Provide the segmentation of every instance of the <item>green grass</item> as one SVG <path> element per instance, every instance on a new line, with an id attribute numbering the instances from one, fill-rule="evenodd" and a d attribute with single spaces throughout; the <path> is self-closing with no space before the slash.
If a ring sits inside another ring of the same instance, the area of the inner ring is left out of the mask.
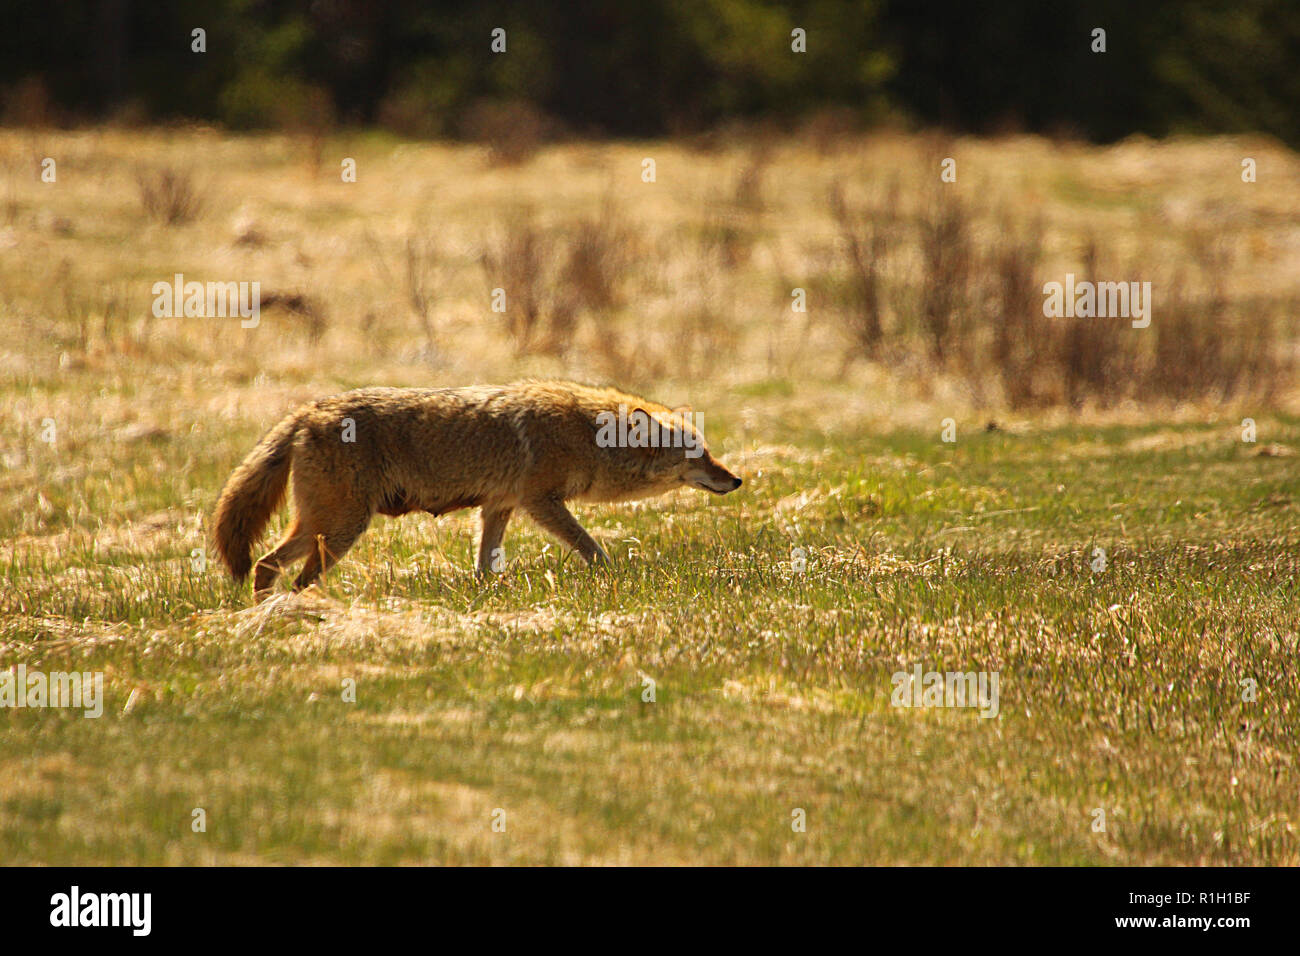
<path id="1" fill-rule="evenodd" d="M 1300 863 L 1297 674 L 1300 477 L 1294 458 L 1258 456 L 1232 423 L 962 431 L 951 446 L 930 433 L 784 435 L 789 444 L 741 448 L 720 412 L 711 439 L 747 485 L 723 500 L 686 493 L 647 505 L 583 510 L 579 517 L 619 560 L 610 572 L 586 570 L 522 521 L 511 526 L 509 572 L 486 586 L 470 575 L 473 524 L 469 517 L 381 519 L 318 591 L 258 609 L 214 567 L 194 573 L 188 555 L 204 541 L 199 519 L 257 429 L 206 427 L 128 446 L 93 434 L 45 468 L 38 492 L 47 504 L 0 515 L 9 542 L 0 553 L 0 666 L 105 672 L 107 704 L 98 721 L 68 710 L 0 709 L 0 858 L 10 863 L 796 863 L 1291 864 Z M 927 670 L 998 671 L 1001 717 L 985 721 L 970 710 L 892 708 L 890 675 L 918 662 Z M 1270 417 L 1259 424 L 1268 441 L 1300 445 L 1300 422 Z M 1258 700 L 1243 702 L 1241 680 L 1258 681 Z M 807 833 L 791 830 L 793 809 L 807 811 Z M 207 832 L 192 832 L 191 812 L 206 811 Z M 792 549 L 805 549 L 806 570 L 791 570 Z M 642 701 L 645 676 L 656 681 L 656 701 Z M 1096 547 L 1106 549 L 1105 571 L 1091 568 Z M 1095 809 L 1106 811 L 1106 832 L 1092 830 Z M 496 809 L 505 810 L 506 832 L 491 829 Z M 343 700 L 344 681 L 355 681 L 356 703 Z"/>

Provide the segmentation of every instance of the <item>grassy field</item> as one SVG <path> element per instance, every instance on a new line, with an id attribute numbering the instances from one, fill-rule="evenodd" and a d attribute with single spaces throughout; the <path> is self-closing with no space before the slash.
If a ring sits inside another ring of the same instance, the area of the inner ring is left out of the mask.
<path id="1" fill-rule="evenodd" d="M 848 269 L 824 193 L 837 180 L 864 196 L 909 173 L 935 144 L 888 136 L 817 151 L 803 145 L 563 145 L 505 167 L 474 147 L 414 146 L 363 136 L 321 144 L 195 131 L 1 132 L 0 399 L 5 425 L 0 452 L 0 668 L 104 672 L 106 705 L 99 720 L 65 709 L 0 709 L 0 860 L 15 864 L 381 863 L 1300 864 L 1300 586 L 1300 408 L 1292 381 L 1271 395 L 1016 408 L 904 350 L 885 362 L 854 355 Z M 507 573 L 486 585 L 472 576 L 473 516 L 381 518 L 321 587 L 258 606 L 200 554 L 223 480 L 266 428 L 299 401 L 360 385 L 468 384 L 535 375 L 607 381 L 701 411 L 712 451 L 747 484 L 722 500 L 694 493 L 577 514 L 616 561 L 610 570 L 586 570 L 523 520 L 511 527 Z M 1223 293 L 1244 308 L 1294 302 L 1300 265 L 1300 161 L 1268 142 L 1127 143 L 1105 149 L 1014 139 L 952 142 L 965 195 L 1004 194 L 1011 209 L 1046 222 L 1042 282 L 1076 266 L 1088 237 L 1105 236 L 1107 254 L 1173 274 L 1186 263 L 1187 222 L 1209 222 L 1238 243 Z M 298 306 L 268 309 L 256 330 L 224 318 L 154 319 L 149 288 L 179 272 L 197 280 L 254 281 Z M 998 672 L 1001 713 L 891 707 L 891 676 L 919 664 L 927 671 Z M 197 208 L 170 225 L 145 210 L 139 181 L 162 167 L 192 175 Z M 531 331 L 489 311 L 490 291 L 528 285 L 551 321 Z M 544 253 L 531 259 L 516 248 L 518 222 L 535 222 Z M 1254 155 L 1270 176 L 1243 193 L 1239 156 Z M 338 156 L 357 157 L 357 183 L 339 182 Z M 808 314 L 790 313 L 794 286 L 810 289 Z M 58 159 L 57 183 L 37 179 L 42 156 Z M 657 158 L 658 182 L 640 181 L 644 156 Z"/>

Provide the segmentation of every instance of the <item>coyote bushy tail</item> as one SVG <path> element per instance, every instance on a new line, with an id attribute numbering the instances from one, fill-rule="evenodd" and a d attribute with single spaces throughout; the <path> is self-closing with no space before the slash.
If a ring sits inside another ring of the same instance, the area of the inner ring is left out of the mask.
<path id="1" fill-rule="evenodd" d="M 291 415 L 269 430 L 229 478 L 220 496 L 214 519 L 214 542 L 220 558 L 237 581 L 243 581 L 248 575 L 252 566 L 251 548 L 284 499 L 292 458 L 292 448 L 298 426 L 298 415 Z"/>

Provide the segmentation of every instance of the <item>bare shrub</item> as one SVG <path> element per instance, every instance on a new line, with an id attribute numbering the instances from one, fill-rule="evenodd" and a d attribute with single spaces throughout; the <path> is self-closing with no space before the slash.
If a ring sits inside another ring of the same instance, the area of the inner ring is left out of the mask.
<path id="1" fill-rule="evenodd" d="M 692 303 L 679 315 L 677 339 L 667 358 L 669 366 L 691 378 L 708 376 L 717 365 L 719 356 L 734 354 L 739 344 L 736 324 L 729 308 L 727 299 L 715 291 L 705 288 L 692 297 Z"/>
<path id="2" fill-rule="evenodd" d="M 764 177 L 771 160 L 771 146 L 767 141 L 761 140 L 752 147 L 746 160 L 738 173 L 732 188 L 732 204 L 738 208 L 755 215 L 761 215 L 765 210 Z"/>
<path id="3" fill-rule="evenodd" d="M 417 228 L 412 228 L 407 234 L 403 246 L 400 279 L 389 265 L 387 257 L 373 235 L 367 233 L 367 242 L 371 249 L 376 270 L 387 288 L 402 290 L 404 302 L 419 326 L 425 341 L 426 356 L 436 355 L 437 344 L 432 312 L 434 301 L 434 290 L 439 284 L 442 263 L 434 241 Z"/>
<path id="4" fill-rule="evenodd" d="M 832 184 L 829 195 L 830 210 L 846 253 L 854 290 L 846 320 L 852 348 L 858 355 L 869 358 L 877 356 L 885 334 L 882 312 L 880 265 L 888 246 L 887 226 L 869 212 L 850 208 L 840 182 Z"/>
<path id="5" fill-rule="evenodd" d="M 862 127 L 861 115 L 849 107 L 830 107 L 819 109 L 811 114 L 801 128 L 800 135 L 801 140 L 810 143 L 820 156 L 825 157 L 831 156 L 845 148 Z"/>
<path id="6" fill-rule="evenodd" d="M 430 241 L 412 233 L 407 236 L 404 253 L 404 275 L 407 304 L 419 322 L 427 348 L 431 350 L 435 348 L 435 335 L 431 316 L 431 312 L 438 259 L 436 251 Z"/>
<path id="7" fill-rule="evenodd" d="M 604 314 L 622 305 L 621 280 L 633 258 L 633 233 L 625 226 L 623 214 L 607 199 L 596 216 L 578 221 L 562 232 L 563 260 L 555 307 L 550 324 L 550 347 L 552 351 L 567 352 L 576 336 L 578 318 L 585 313 L 595 314 L 602 336 L 608 329 Z"/>
<path id="8" fill-rule="evenodd" d="M 618 286 L 621 274 L 631 260 L 631 232 L 622 224 L 622 215 L 616 206 L 607 201 L 595 217 L 580 220 L 565 231 L 565 262 L 561 275 L 563 289 L 570 298 L 575 299 L 577 308 L 604 309 L 616 306 L 620 301 Z"/>
<path id="9" fill-rule="evenodd" d="M 304 87 L 300 96 L 295 99 L 291 107 L 281 114 L 279 125 L 288 130 L 299 144 L 312 175 L 318 175 L 322 165 L 326 142 L 336 129 L 337 116 L 333 101 L 327 92 L 317 87 Z"/>
<path id="10" fill-rule="evenodd" d="M 169 226 L 186 223 L 196 218 L 201 213 L 204 203 L 200 192 L 191 173 L 171 166 L 165 166 L 157 168 L 138 170 L 136 179 L 141 205 L 146 215 L 153 220 Z"/>
<path id="11" fill-rule="evenodd" d="M 39 129 L 55 125 L 59 119 L 44 80 L 33 75 L 0 92 L 0 116 L 6 126 Z"/>
<path id="12" fill-rule="evenodd" d="M 63 259 L 57 271 L 59 306 L 62 316 L 62 326 L 72 337 L 69 343 L 82 358 L 93 353 L 104 354 L 138 352 L 143 342 L 136 338 L 127 324 L 130 312 L 128 291 L 123 284 L 100 285 L 87 283 L 78 278 L 71 261 Z"/>
<path id="13" fill-rule="evenodd" d="M 553 253 L 548 239 L 536 224 L 530 211 L 524 210 L 507 218 L 498 236 L 488 244 L 481 260 L 490 289 L 503 291 L 505 295 L 505 317 L 507 331 L 518 353 L 522 355 L 540 349 L 545 338 L 544 324 L 551 310 L 550 290 L 547 275 L 552 265 Z"/>
<path id="14" fill-rule="evenodd" d="M 18 220 L 23 204 L 18 194 L 18 164 L 7 158 L 0 161 L 0 176 L 4 183 L 4 194 L 0 206 L 3 211 L 3 220 L 7 226 L 13 226 Z"/>
<path id="15" fill-rule="evenodd" d="M 285 292 L 271 291 L 260 296 L 260 307 L 264 309 L 280 309 L 299 320 L 312 342 L 318 342 L 326 330 L 327 322 L 324 308 L 317 299 L 299 292 Z"/>
<path id="16" fill-rule="evenodd" d="M 1231 298 L 1228 280 L 1236 258 L 1232 238 L 1197 228 L 1184 237 L 1194 268 L 1151 281 L 1141 261 L 1120 262 L 1104 259 L 1096 238 L 1088 238 L 1076 274 L 1080 282 L 1150 282 L 1155 300 L 1150 328 L 1134 328 L 1128 316 L 1044 315 L 1044 232 L 1041 220 L 1027 223 L 1013 216 L 1010 207 L 972 207 L 954 196 L 935 200 L 911 222 L 899 218 L 896 198 L 875 207 L 849 204 L 838 182 L 830 192 L 830 210 L 840 236 L 843 269 L 851 289 L 844 314 L 851 343 L 846 356 L 898 364 L 914 361 L 922 351 L 931 368 L 959 375 L 981 405 L 999 398 L 1010 408 L 1107 406 L 1128 399 L 1165 402 L 1218 401 L 1244 397 L 1261 400 L 1280 393 L 1293 379 L 1297 359 L 1284 320 L 1295 308 L 1294 298 L 1242 306 Z M 900 266 L 915 265 L 915 282 L 900 281 Z"/>
<path id="17" fill-rule="evenodd" d="M 1153 320 L 1155 353 L 1149 381 L 1145 385 L 1145 391 L 1157 391 L 1174 400 L 1185 400 L 1207 385 L 1222 389 L 1222 379 L 1227 315 L 1223 273 L 1227 269 L 1229 253 L 1224 239 L 1213 240 L 1194 231 L 1187 239 L 1197 266 L 1203 298 L 1198 306 L 1186 270 L 1181 270 L 1167 288 L 1159 323 Z"/>
<path id="18" fill-rule="evenodd" d="M 1075 316 L 1058 318 L 1056 326 L 1048 323 L 1049 334 L 1055 342 L 1055 365 L 1061 369 L 1061 399 L 1075 409 L 1090 400 L 1103 406 L 1112 404 L 1124 397 L 1137 369 L 1137 350 L 1123 338 L 1132 327 L 1122 321 Z M 1084 253 L 1083 277 L 1094 282 L 1104 281 L 1104 277 L 1119 274 L 1113 263 L 1101 261 L 1097 242 L 1090 237 Z"/>
<path id="19" fill-rule="evenodd" d="M 1195 229 L 1185 238 L 1194 264 L 1194 280 L 1186 269 L 1175 275 L 1173 281 L 1161 283 L 1162 298 L 1150 330 L 1154 333 L 1153 355 L 1137 391 L 1143 397 L 1182 401 L 1204 398 L 1222 401 L 1234 397 L 1269 399 L 1293 379 L 1295 358 L 1285 350 L 1285 333 L 1276 322 L 1268 303 L 1252 302 L 1238 306 L 1230 300 L 1227 280 L 1237 256 L 1232 237 Z M 1284 316 L 1296 303 L 1282 301 L 1280 311 Z"/>
<path id="20" fill-rule="evenodd" d="M 442 110 L 432 109 L 427 96 L 421 91 L 404 87 L 390 93 L 383 99 L 378 107 L 376 121 L 382 127 L 404 137 L 416 139 L 430 139 L 445 131 L 445 122 Z"/>
<path id="21" fill-rule="evenodd" d="M 538 226 L 527 209 L 506 219 L 495 238 L 487 243 L 481 262 L 490 288 L 506 292 L 506 327 L 518 353 L 566 354 L 573 346 L 581 317 L 587 313 L 607 311 L 621 304 L 620 280 L 631 258 L 632 232 L 623 225 L 620 211 L 607 201 L 598 214 L 547 230 Z"/>
<path id="22" fill-rule="evenodd" d="M 75 329 L 77 350 L 84 355 L 90 350 L 90 335 L 93 307 L 89 298 L 79 287 L 73 276 L 71 263 L 66 260 L 61 264 L 58 275 L 62 309 L 65 324 Z"/>
<path id="23" fill-rule="evenodd" d="M 556 131 L 556 124 L 538 109 L 526 101 L 512 100 L 503 101 L 481 100 L 470 106 L 461 125 L 461 132 L 468 140 L 489 146 L 492 162 L 503 165 L 512 165 L 522 163 L 532 158 L 546 141 L 551 139 Z"/>
<path id="24" fill-rule="evenodd" d="M 962 324 L 969 320 L 973 304 L 970 284 L 974 253 L 969 214 L 960 198 L 944 189 L 923 215 L 920 224 L 920 240 L 922 268 L 921 299 L 919 314 L 922 331 L 928 341 L 931 358 L 939 365 L 945 363 L 953 347 L 952 338 L 964 331 Z"/>
<path id="25" fill-rule="evenodd" d="M 1007 403 L 1014 408 L 1046 403 L 1047 398 L 1039 381 L 1045 356 L 1053 354 L 1050 334 L 1044 324 L 1041 287 L 1038 273 L 1042 250 L 1042 232 L 1039 223 L 1018 230 L 1005 218 L 987 258 L 986 268 L 991 285 L 989 306 L 982 313 L 991 323 L 990 371 L 999 378 Z M 973 368 L 982 364 L 976 358 Z"/>
<path id="26" fill-rule="evenodd" d="M 747 146 L 747 154 L 730 181 L 710 193 L 704 201 L 705 215 L 702 223 L 687 230 L 699 243 L 706 258 L 714 258 L 722 268 L 733 270 L 746 265 L 751 259 L 756 242 L 761 232 L 762 221 L 767 205 L 764 189 L 765 170 L 771 161 L 772 146 L 769 137 L 753 134 Z"/>
<path id="27" fill-rule="evenodd" d="M 713 260 L 726 270 L 733 270 L 747 263 L 751 257 L 753 246 L 753 234 L 741 221 L 741 217 L 724 204 L 711 204 L 709 211 L 696 233 L 705 258 Z"/>

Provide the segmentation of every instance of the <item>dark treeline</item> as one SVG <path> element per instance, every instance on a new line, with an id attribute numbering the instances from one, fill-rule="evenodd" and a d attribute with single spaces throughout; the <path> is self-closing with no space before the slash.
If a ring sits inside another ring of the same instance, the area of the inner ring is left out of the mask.
<path id="1" fill-rule="evenodd" d="M 902 119 L 976 132 L 1016 129 L 1071 132 L 1105 142 L 1132 133 L 1263 131 L 1300 145 L 1300 4 L 1294 0 L 1097 0 L 1087 3 L 1022 0 L 983 3 L 960 0 L 637 0 L 511 0 L 466 2 L 417 0 L 103 0 L 89 3 L 10 0 L 0 35 L 0 103 L 6 123 L 203 119 L 241 128 L 343 123 L 384 125 L 411 136 L 464 135 L 483 110 L 515 110 L 580 135 L 650 136 L 700 130 L 728 120 L 761 118 L 794 124 L 823 113 L 853 124 Z M 491 33 L 506 30 L 506 54 L 491 53 Z M 806 53 L 792 53 L 792 30 L 806 31 Z M 1106 53 L 1093 53 L 1092 30 L 1105 29 Z M 192 52 L 194 28 L 204 29 L 206 53 Z"/>

